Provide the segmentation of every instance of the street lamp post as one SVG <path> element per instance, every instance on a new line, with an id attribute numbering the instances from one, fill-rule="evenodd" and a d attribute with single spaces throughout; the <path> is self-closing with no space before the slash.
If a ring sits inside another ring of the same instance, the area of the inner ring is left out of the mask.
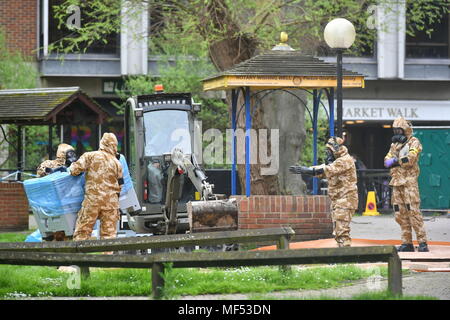
<path id="1" fill-rule="evenodd" d="M 335 18 L 326 25 L 324 32 L 324 37 L 326 42 L 329 47 L 336 50 L 337 56 L 337 93 L 336 91 L 337 99 L 337 119 L 336 134 L 338 137 L 342 137 L 342 117 L 343 119 L 342 110 L 342 86 L 343 79 L 342 70 L 342 54 L 344 50 L 349 48 L 354 42 L 356 34 L 353 24 L 348 20 L 341 18 Z"/>

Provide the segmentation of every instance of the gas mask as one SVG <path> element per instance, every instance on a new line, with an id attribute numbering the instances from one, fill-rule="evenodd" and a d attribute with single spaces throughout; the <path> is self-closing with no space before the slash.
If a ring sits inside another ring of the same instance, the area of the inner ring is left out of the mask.
<path id="1" fill-rule="evenodd" d="M 326 165 L 328 165 L 335 161 L 335 157 L 332 151 L 331 150 L 327 148 L 326 151 L 326 157 L 325 161 Z"/>
<path id="2" fill-rule="evenodd" d="M 70 150 L 66 152 L 66 159 L 65 166 L 69 167 L 73 162 L 77 161 L 77 157 L 75 152 L 74 150 Z"/>
<path id="3" fill-rule="evenodd" d="M 400 143 L 402 144 L 406 142 L 407 141 L 407 137 L 404 134 L 404 132 L 402 128 L 393 128 L 394 135 L 392 138 L 392 143 Z"/>

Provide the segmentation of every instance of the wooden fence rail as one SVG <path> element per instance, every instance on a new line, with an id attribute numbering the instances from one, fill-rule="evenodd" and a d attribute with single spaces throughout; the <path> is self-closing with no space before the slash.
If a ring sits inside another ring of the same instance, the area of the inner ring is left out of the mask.
<path id="1" fill-rule="evenodd" d="M 279 249 L 289 249 L 289 241 L 295 234 L 294 230 L 289 227 L 282 227 L 280 228 L 254 229 L 230 231 L 212 232 L 185 234 L 179 234 L 159 236 L 153 236 L 131 237 L 102 240 L 70 241 L 52 242 L 18 242 L 0 243 L 0 252 L 8 251 L 23 252 L 44 252 L 77 253 L 116 251 L 139 250 L 165 248 L 173 248 L 187 246 L 194 246 L 241 243 L 276 242 Z"/>
<path id="2" fill-rule="evenodd" d="M 132 268 L 152 268 L 152 288 L 153 296 L 157 299 L 161 297 L 164 285 L 164 264 L 171 263 L 174 268 L 201 267 L 225 267 L 248 266 L 275 265 L 311 264 L 330 263 L 351 263 L 388 262 L 388 288 L 394 295 L 402 295 L 401 261 L 394 246 L 374 246 L 370 247 L 355 247 L 288 250 L 256 251 L 208 252 L 178 253 L 165 253 L 150 255 L 102 255 L 57 253 L 0 251 L 0 264 L 57 266 L 68 265 L 76 265 L 82 267 L 109 267 Z"/>

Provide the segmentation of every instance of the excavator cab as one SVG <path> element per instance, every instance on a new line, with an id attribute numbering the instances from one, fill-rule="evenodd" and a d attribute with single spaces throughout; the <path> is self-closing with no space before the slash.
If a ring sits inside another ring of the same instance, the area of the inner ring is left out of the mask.
<path id="1" fill-rule="evenodd" d="M 127 213 L 128 225 L 135 233 L 169 234 L 193 231 L 193 223 L 198 220 L 191 215 L 198 213 L 202 216 L 214 212 L 215 216 L 220 218 L 224 215 L 217 208 L 225 207 L 226 217 L 217 225 L 217 217 L 213 223 L 208 219 L 209 227 L 203 228 L 202 231 L 237 229 L 237 205 L 231 201 L 225 200 L 218 200 L 212 191 L 213 185 L 208 183 L 206 175 L 196 160 L 195 151 L 201 149 L 201 139 L 193 139 L 201 136 L 200 128 L 196 125 L 195 116 L 200 110 L 200 105 L 195 103 L 189 93 L 156 93 L 156 94 L 136 96 L 127 100 L 125 111 L 125 154 L 138 199 L 142 209 L 138 214 Z"/>

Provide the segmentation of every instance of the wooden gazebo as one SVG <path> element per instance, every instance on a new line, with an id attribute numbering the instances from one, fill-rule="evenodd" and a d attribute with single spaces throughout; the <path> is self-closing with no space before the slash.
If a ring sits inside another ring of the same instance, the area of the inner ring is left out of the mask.
<path id="1" fill-rule="evenodd" d="M 17 153 L 17 169 L 20 178 L 20 173 L 24 171 L 22 155 L 22 127 L 30 125 L 47 125 L 49 129 L 48 140 L 48 153 L 49 159 L 53 157 L 52 142 L 52 134 L 53 128 L 57 125 L 70 125 L 77 113 L 88 114 L 96 126 L 96 131 L 100 132 L 101 126 L 109 115 L 106 111 L 102 109 L 99 105 L 78 87 L 64 87 L 62 88 L 15 89 L 13 90 L 0 90 L 0 124 L 14 124 L 18 126 Z M 8 168 L 1 171 L 10 171 Z"/>
<path id="2" fill-rule="evenodd" d="M 317 126 L 318 114 L 322 93 L 326 94 L 329 107 L 329 124 L 330 136 L 335 136 L 334 115 L 334 89 L 337 85 L 337 79 L 336 64 L 327 63 L 315 57 L 304 55 L 293 49 L 286 43 L 288 37 L 285 37 L 282 42 L 269 51 L 249 59 L 225 71 L 203 80 L 203 87 L 204 91 L 219 90 L 231 90 L 232 98 L 232 128 L 233 132 L 232 149 L 232 173 L 231 178 L 232 194 L 236 194 L 236 120 L 238 95 L 242 90 L 245 100 L 245 161 L 246 179 L 245 188 L 247 197 L 251 195 L 250 184 L 250 136 L 252 107 L 251 102 L 251 95 L 265 90 L 300 89 L 312 94 L 313 98 L 313 116 L 312 114 L 314 164 L 317 164 Z M 343 69 L 343 88 L 364 88 L 364 75 Z M 313 179 L 313 193 L 318 194 L 317 178 Z"/>

